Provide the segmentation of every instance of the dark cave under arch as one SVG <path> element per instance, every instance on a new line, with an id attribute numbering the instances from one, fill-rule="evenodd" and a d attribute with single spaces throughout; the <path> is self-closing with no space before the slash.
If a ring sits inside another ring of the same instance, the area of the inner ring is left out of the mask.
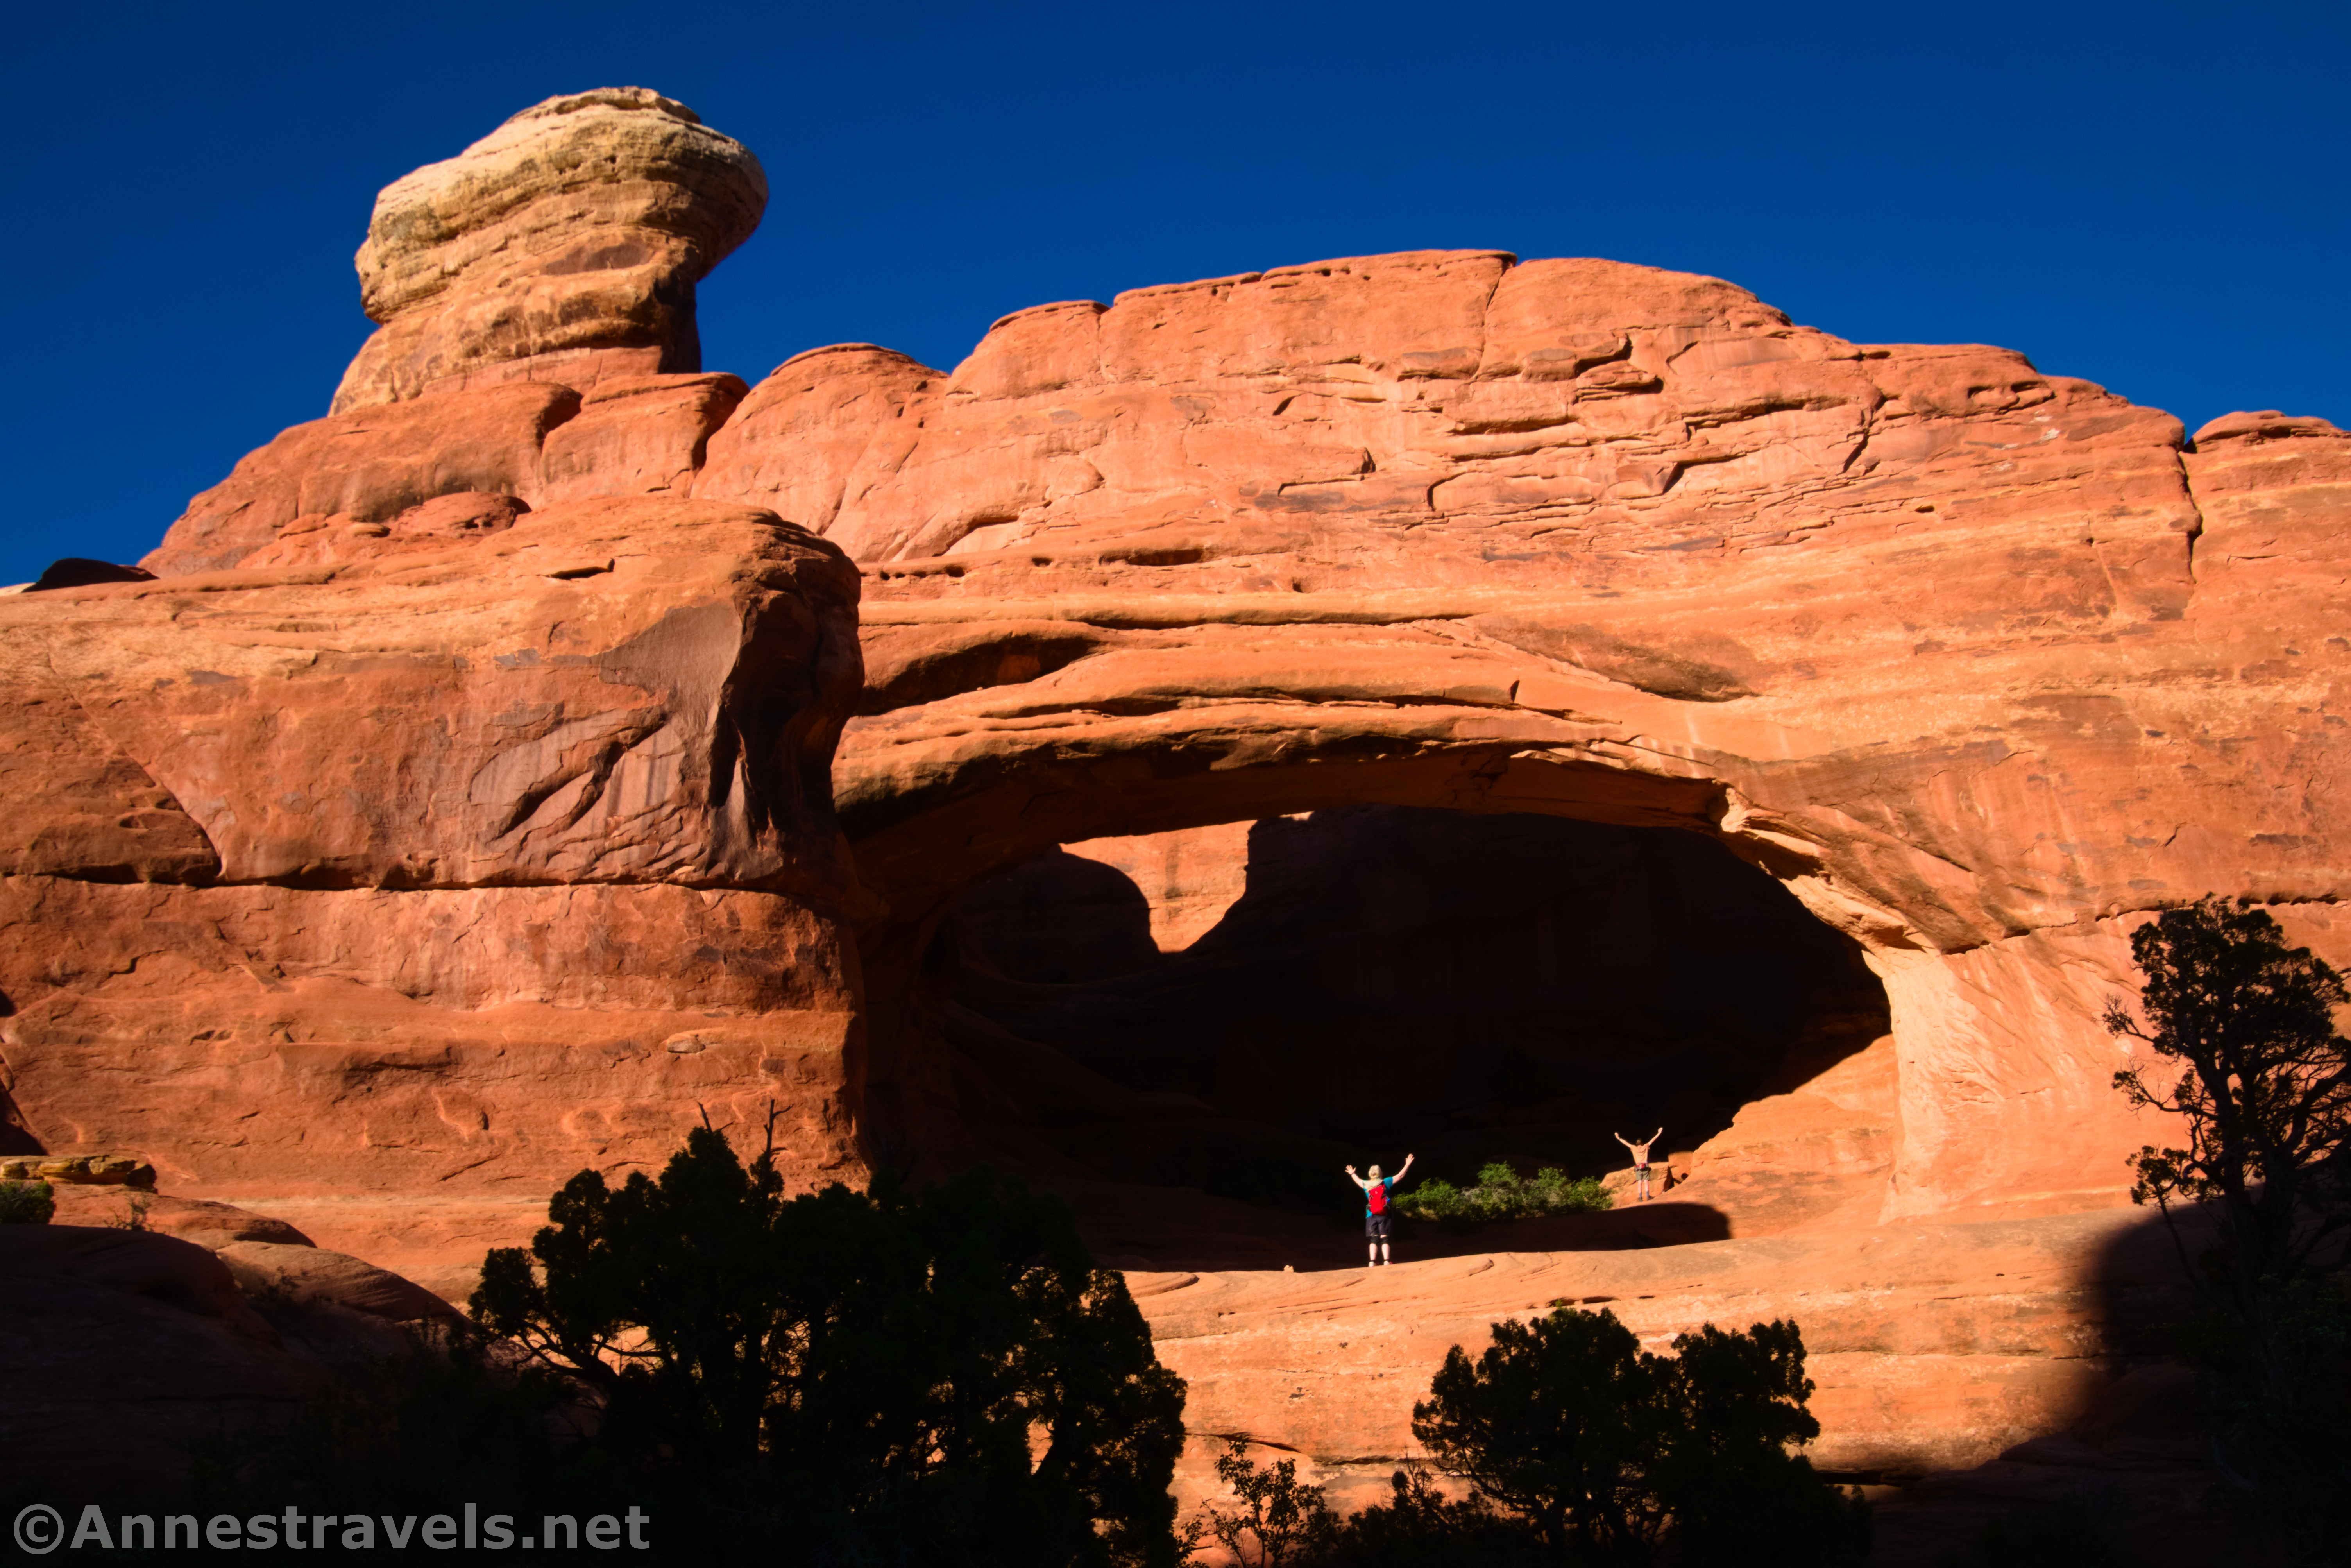
<path id="1" fill-rule="evenodd" d="M 921 969 L 929 1021 L 953 1064 L 957 1108 L 980 1155 L 1027 1165 L 1045 1180 L 1187 1191 L 1303 1213 L 1346 1206 L 1338 1165 L 1420 1155 L 1418 1173 L 1462 1180 L 1489 1158 L 1589 1175 L 1625 1162 L 1609 1134 L 1667 1126 L 1666 1150 L 1693 1149 L 1757 1096 L 1785 1092 L 1883 1038 L 1889 1029 L 1885 992 L 1854 940 L 1821 923 L 1777 880 L 1701 832 L 1545 815 L 1360 802 L 1256 820 L 1248 827 L 1244 883 L 1213 926 L 1175 953 L 1154 944 L 1149 897 L 1100 842 L 1047 851 L 970 884 L 936 925 Z"/>

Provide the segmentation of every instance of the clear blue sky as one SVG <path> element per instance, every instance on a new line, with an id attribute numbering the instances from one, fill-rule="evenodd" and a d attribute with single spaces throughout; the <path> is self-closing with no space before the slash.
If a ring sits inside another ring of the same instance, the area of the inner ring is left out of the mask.
<path id="1" fill-rule="evenodd" d="M 7 466 L 0 582 L 25 580 L 59 554 L 136 559 L 195 493 L 283 426 L 319 415 L 366 323 L 350 264 L 376 190 L 543 97 L 600 84 L 655 87 L 755 148 L 774 189 L 765 225 L 702 289 L 706 363 L 756 378 L 799 349 L 871 340 L 951 367 L 997 316 L 1027 304 L 1332 256 L 1431 246 L 1601 256 L 1725 276 L 1810 323 L 1858 340 L 1992 341 L 2199 423 L 2230 409 L 2278 407 L 2351 424 L 2346 238 L 2351 238 L 2351 7 L 2342 4 L 1915 5 L 1152 5 L 402 4 L 379 6 L 142 5 L 16 9 L 0 65 L 14 118 L 0 186 L 14 238 L 0 249 L 0 447 Z"/>

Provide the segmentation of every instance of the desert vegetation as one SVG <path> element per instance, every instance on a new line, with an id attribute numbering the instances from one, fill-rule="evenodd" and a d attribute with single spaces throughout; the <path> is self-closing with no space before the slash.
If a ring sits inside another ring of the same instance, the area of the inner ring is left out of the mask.
<path id="1" fill-rule="evenodd" d="M 696 1128 L 657 1176 L 579 1174 L 558 1193 L 532 1246 L 491 1253 L 466 1325 L 422 1337 L 413 1354 L 350 1376 L 287 1429 L 220 1446 L 200 1464 L 184 1505 L 196 1514 L 257 1505 L 431 1511 L 461 1496 L 520 1517 L 643 1511 L 664 1554 L 706 1561 L 769 1560 L 779 1540 L 823 1568 L 933 1563 L 951 1568 L 1172 1568 L 1194 1561 L 1266 1568 L 1628 1568 L 1860 1564 L 1869 1551 L 1870 1511 L 1804 1457 L 1819 1431 L 1797 1323 L 1698 1328 L 1651 1352 L 1611 1312 L 1569 1308 L 1493 1324 L 1489 1343 L 1450 1350 L 1413 1413 L 1419 1456 L 1395 1471 L 1384 1501 L 1343 1516 L 1289 1457 L 1261 1464 L 1237 1437 L 1217 1465 L 1226 1495 L 1181 1521 L 1168 1492 L 1183 1439 L 1184 1385 L 1161 1364 L 1120 1274 L 1095 1266 L 1062 1203 L 982 1170 L 922 1189 L 892 1181 L 787 1197 L 771 1147 L 748 1160 L 709 1127 Z M 2175 1347 L 2198 1371 L 2217 1479 L 2212 1500 L 2269 1563 L 2339 1563 L 2351 1539 L 2351 1449 L 2340 1416 L 2351 1394 L 2351 1310 L 2341 1283 L 2351 1219 L 2351 1049 L 2333 1023 L 2351 988 L 2261 912 L 2208 900 L 2153 919 L 2135 936 L 2142 995 L 2106 1016 L 2138 1055 L 2114 1081 L 2123 1095 L 2178 1115 L 2181 1142 L 2136 1155 L 2137 1197 L 2169 1222 L 2196 1307 Z M 1953 1564 L 2126 1562 L 2114 1498 L 2091 1491 L 2020 1510 L 1949 1549 Z M 1495 1162 L 1466 1188 L 1428 1181 L 1398 1195 L 1403 1212 L 1450 1226 L 1607 1206 L 1599 1184 Z M 0 1223 L 42 1223 L 52 1203 L 43 1184 L 0 1185 Z"/>
<path id="2" fill-rule="evenodd" d="M 1635 1564 L 1857 1561 L 1866 1517 L 1792 1452 L 1817 1433 L 1796 1325 L 1775 1322 L 1735 1334 L 1707 1327 L 1653 1355 L 1610 1313 L 1560 1310 L 1532 1322 L 1503 1322 L 1478 1355 L 1456 1346 L 1415 1415 L 1425 1458 L 1397 1471 L 1388 1500 L 1343 1519 L 1287 1460 L 1261 1469 L 1236 1442 L 1220 1466 L 1231 1500 L 1180 1522 L 1168 1490 L 1183 1440 L 1183 1383 L 1161 1366 L 1120 1274 L 1095 1267 L 1061 1202 L 983 1171 L 920 1190 L 888 1182 L 787 1198 L 768 1152 L 745 1162 L 721 1134 L 699 1127 L 660 1173 L 617 1184 L 583 1171 L 557 1194 L 532 1247 L 491 1253 L 466 1327 L 437 1333 L 314 1403 L 295 1426 L 208 1454 L 184 1505 L 198 1513 L 292 1503 L 387 1513 L 440 1511 L 455 1495 L 517 1517 L 643 1511 L 664 1554 L 716 1562 L 771 1559 L 777 1541 L 824 1568 L 913 1563 L 985 1568 L 1165 1568 L 1225 1552 L 1255 1568 L 1514 1568 L 1518 1563 Z"/>
<path id="3" fill-rule="evenodd" d="M 2115 1085 L 2135 1103 L 2178 1114 L 2187 1138 L 2183 1146 L 2145 1146 L 2134 1158 L 2134 1201 L 2157 1207 L 2171 1228 L 2197 1308 L 2179 1337 L 2179 1351 L 2196 1369 L 2220 1482 L 2213 1501 L 2288 1562 L 2333 1564 L 2351 1556 L 2351 1444 L 2343 1416 L 2351 1404 L 2351 1305 L 2342 1280 L 2351 1227 L 2351 1047 L 2333 1021 L 2351 995 L 2338 973 L 2305 948 L 2291 947 L 2267 912 L 2210 898 L 2163 914 L 2133 934 L 2133 951 L 2144 980 L 2137 1016 L 2119 1001 L 2105 1015 L 2109 1030 L 2152 1052 L 2158 1062 L 2117 1071 Z"/>
<path id="4" fill-rule="evenodd" d="M 1160 1364 L 1120 1274 L 1096 1267 L 1061 1202 L 982 1170 L 921 1190 L 889 1181 L 787 1198 L 770 1148 L 747 1161 L 709 1127 L 696 1128 L 657 1176 L 579 1174 L 557 1194 L 533 1245 L 489 1255 L 471 1323 L 319 1402 L 296 1428 L 213 1455 L 195 1484 L 211 1497 L 350 1498 L 354 1475 L 385 1512 L 465 1493 L 529 1514 L 643 1508 L 670 1551 L 732 1562 L 787 1538 L 828 1568 L 903 1563 L 1144 1568 L 1232 1560 L 1249 1568 L 1624 1568 L 1860 1564 L 1869 1550 L 1869 1510 L 1813 1468 L 1802 1450 L 1818 1435 L 1802 1333 L 1792 1321 L 1698 1329 L 1652 1353 L 1608 1310 L 1498 1322 L 1483 1348 L 1453 1347 L 1413 1412 L 1419 1457 L 1395 1472 L 1384 1501 L 1343 1517 L 1288 1458 L 1260 1465 L 1236 1437 L 1217 1466 L 1227 1495 L 1180 1521 L 1168 1491 L 1183 1441 L 1184 1385 Z M 2351 1051 L 2332 1023 L 2351 989 L 2262 914 L 2209 900 L 2153 920 L 2134 939 L 2145 985 L 2136 1010 L 2117 1003 L 2107 1023 L 2147 1054 L 2115 1079 L 2121 1093 L 2179 1115 L 2184 1142 L 2136 1155 L 2137 1197 L 2170 1220 L 2198 1307 L 2178 1346 L 2199 1370 L 2224 1508 L 2282 1563 L 2341 1561 L 2351 1471 L 2339 1416 L 2351 1385 L 2351 1319 L 2339 1280 L 2351 1224 Z M 1431 1180 L 1399 1195 L 1399 1210 L 1453 1226 L 1606 1207 L 1599 1183 L 1494 1162 L 1466 1188 Z M 1953 1562 L 2116 1561 L 2111 1504 L 2090 1496 L 1999 1521 Z M 45 1191 L 0 1187 L 0 1218 L 45 1218 Z"/>
<path id="5" fill-rule="evenodd" d="M 1494 1161 L 1480 1167 L 1476 1183 L 1463 1188 L 1438 1178 L 1426 1179 L 1398 1192 L 1395 1201 L 1397 1211 L 1409 1218 L 1431 1221 L 1451 1228 L 1466 1228 L 1487 1223 L 1582 1210 L 1603 1210 L 1611 1207 L 1612 1198 L 1596 1177 L 1571 1178 L 1560 1167 L 1541 1167 L 1532 1177 L 1522 1177 L 1510 1164 Z"/>
<path id="6" fill-rule="evenodd" d="M 1867 1508 L 1816 1473 L 1798 1449 L 1817 1435 L 1800 1329 L 1792 1322 L 1761 1322 L 1740 1333 L 1708 1325 L 1675 1339 L 1670 1356 L 1646 1353 L 1612 1312 L 1560 1309 L 1539 1320 L 1494 1323 L 1492 1343 L 1475 1357 L 1456 1345 L 1414 1412 L 1413 1431 L 1429 1458 L 1394 1475 L 1392 1500 L 1341 1520 L 1286 1459 L 1260 1470 L 1235 1442 L 1218 1467 L 1238 1506 L 1209 1509 L 1193 1527 L 1249 1568 L 1369 1568 L 1568 1563 L 1586 1568 L 1640 1568 L 1669 1559 L 1685 1568 L 1720 1564 L 1830 1568 L 1862 1563 L 1870 1542 Z M 1468 1484 L 1469 1496 L 1449 1499 L 1434 1481 L 1432 1469 Z"/>
<path id="7" fill-rule="evenodd" d="M 47 1224 L 55 1212 L 54 1188 L 47 1182 L 0 1182 L 0 1224 Z"/>
<path id="8" fill-rule="evenodd" d="M 1174 1561 L 1169 1483 L 1182 1440 L 1183 1385 L 1160 1365 L 1120 1275 L 1094 1267 L 1061 1204 L 981 1172 L 917 1193 L 885 1183 L 864 1194 L 840 1186 L 787 1200 L 768 1153 L 745 1166 L 720 1134 L 698 1128 L 656 1181 L 639 1174 L 616 1189 L 585 1171 L 559 1192 L 532 1249 L 493 1251 L 472 1304 L 475 1322 L 540 1369 L 585 1391 L 596 1413 L 592 1454 L 665 1519 L 704 1521 L 725 1542 L 788 1534 L 820 1562 L 1146 1564 Z"/>

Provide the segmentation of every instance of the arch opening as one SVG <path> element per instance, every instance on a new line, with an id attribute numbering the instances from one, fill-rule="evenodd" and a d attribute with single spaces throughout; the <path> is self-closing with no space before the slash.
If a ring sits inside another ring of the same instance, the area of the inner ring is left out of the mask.
<path id="1" fill-rule="evenodd" d="M 1419 1156 L 1415 1174 L 1464 1183 L 1489 1160 L 1595 1176 L 1626 1164 L 1613 1134 L 1639 1137 L 1658 1125 L 1684 1186 L 1655 1206 L 1485 1231 L 1474 1248 L 1644 1245 L 1770 1229 L 1875 1203 L 1892 1159 L 1893 1081 L 1886 995 L 1852 938 L 1823 925 L 1776 880 L 1701 832 L 1539 815 L 1356 802 L 1274 817 L 1060 845 L 973 883 L 947 908 L 921 967 L 972 1152 L 1023 1170 L 1073 1197 L 1111 1260 L 1144 1267 L 1346 1259 L 1350 1190 L 1339 1167 Z"/>

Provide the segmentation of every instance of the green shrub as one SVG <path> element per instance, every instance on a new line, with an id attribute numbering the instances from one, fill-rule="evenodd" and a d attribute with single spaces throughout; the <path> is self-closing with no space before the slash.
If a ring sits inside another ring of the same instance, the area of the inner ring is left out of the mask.
<path id="1" fill-rule="evenodd" d="M 1064 1204 L 980 1170 L 919 1192 L 880 1181 L 869 1194 L 839 1186 L 789 1198 L 770 1149 L 746 1166 L 720 1133 L 697 1127 L 656 1179 L 637 1172 L 616 1188 L 588 1169 L 558 1192 L 530 1249 L 493 1249 L 472 1302 L 474 1321 L 590 1394 L 599 1417 L 593 1444 L 660 1518 L 679 1520 L 676 1560 L 709 1560 L 713 1542 L 790 1540 L 800 1562 L 871 1568 L 1173 1568 L 1177 1543 L 1169 1485 L 1182 1444 L 1183 1383 L 1161 1365 L 1121 1275 L 1095 1267 Z"/>
<path id="2" fill-rule="evenodd" d="M 1676 1338 L 1670 1356 L 1646 1353 L 1614 1314 L 1558 1311 L 1539 1321 L 1495 1323 L 1493 1345 L 1474 1360 L 1456 1345 L 1414 1412 L 1413 1431 L 1438 1467 L 1476 1489 L 1467 1499 L 1447 1498 L 1422 1462 L 1394 1474 L 1391 1500 L 1342 1520 L 1328 1508 L 1322 1489 L 1300 1482 L 1290 1458 L 1260 1470 L 1236 1439 L 1217 1468 L 1241 1508 L 1206 1511 L 1184 1537 L 1187 1558 L 1210 1538 L 1242 1568 L 1858 1568 L 1869 1552 L 1869 1509 L 1815 1472 L 1797 1449 L 1818 1436 L 1801 1334 L 1793 1322 L 1760 1323 L 1740 1333 L 1706 1326 Z"/>
<path id="3" fill-rule="evenodd" d="M 1440 1467 L 1526 1524 L 1555 1558 L 1648 1568 L 1669 1545 L 1682 1568 L 1856 1568 L 1868 1555 L 1867 1508 L 1827 1482 L 1793 1448 L 1817 1437 L 1801 1336 L 1794 1322 L 1759 1323 L 1741 1334 L 1706 1326 L 1676 1338 L 1671 1357 L 1646 1353 L 1612 1313 L 1561 1310 L 1537 1321 L 1496 1322 L 1491 1345 L 1474 1360 L 1457 1345 L 1431 1384 L 1431 1399 L 1415 1406 L 1413 1432 Z"/>
<path id="4" fill-rule="evenodd" d="M 1546 1552 L 1528 1522 L 1498 1511 L 1479 1494 L 1455 1500 L 1437 1489 L 1428 1465 L 1416 1459 L 1392 1474 L 1392 1500 L 1342 1519 L 1328 1507 L 1322 1488 L 1298 1482 L 1295 1460 L 1284 1459 L 1263 1470 L 1245 1457 L 1246 1441 L 1229 1438 L 1228 1455 L 1217 1461 L 1218 1472 L 1242 1507 L 1230 1512 L 1210 1506 L 1187 1527 L 1182 1550 L 1197 1568 L 1203 1541 L 1214 1541 L 1238 1568 L 1553 1568 L 1559 1560 Z"/>
<path id="5" fill-rule="evenodd" d="M 0 1182 L 0 1224 L 48 1224 L 55 1212 L 54 1190 L 47 1182 Z"/>
<path id="6" fill-rule="evenodd" d="M 1498 1511 L 1479 1493 L 1457 1501 L 1437 1490 L 1426 1463 L 1415 1460 L 1391 1476 L 1392 1500 L 1365 1509 L 1340 1522 L 1322 1562 L 1330 1568 L 1551 1568 L 1558 1560 L 1545 1552 L 1536 1533 L 1524 1521 Z"/>
<path id="7" fill-rule="evenodd" d="M 1284 1458 L 1264 1471 L 1246 1457 L 1247 1439 L 1230 1437 L 1227 1454 L 1217 1461 L 1217 1471 L 1242 1506 L 1231 1512 L 1207 1507 L 1183 1539 L 1181 1550 L 1188 1559 L 1203 1534 L 1217 1542 L 1241 1568 L 1303 1568 L 1326 1562 L 1338 1529 L 1338 1519 L 1325 1501 L 1323 1489 L 1298 1482 L 1296 1460 Z"/>
<path id="8" fill-rule="evenodd" d="M 1421 1182 L 1397 1197 L 1396 1209 L 1405 1216 L 1457 1228 L 1580 1210 L 1600 1210 L 1611 1207 L 1611 1199 L 1597 1178 L 1571 1178 L 1558 1167 L 1541 1167 L 1532 1178 L 1522 1177 L 1507 1163 L 1494 1162 L 1481 1167 L 1477 1184 L 1464 1190 L 1437 1177 Z"/>
<path id="9" fill-rule="evenodd" d="M 1437 1177 L 1420 1182 L 1410 1191 L 1396 1197 L 1395 1207 L 1398 1212 L 1411 1218 L 1439 1222 L 1456 1221 L 1466 1216 L 1466 1207 L 1462 1193 L 1451 1184 Z"/>

